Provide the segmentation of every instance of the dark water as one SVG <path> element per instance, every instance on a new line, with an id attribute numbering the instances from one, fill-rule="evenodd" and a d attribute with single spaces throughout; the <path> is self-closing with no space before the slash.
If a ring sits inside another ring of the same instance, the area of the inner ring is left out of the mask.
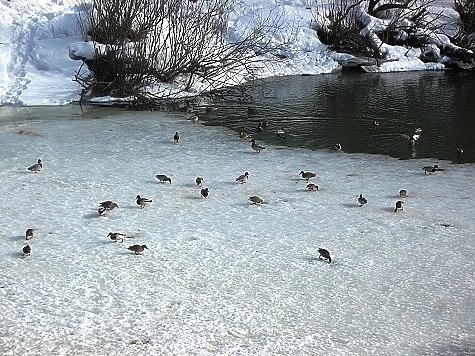
<path id="1" fill-rule="evenodd" d="M 246 100 L 230 99 L 213 102 L 219 110 L 204 117 L 208 125 L 219 125 L 231 128 L 237 132 L 248 129 L 258 141 L 314 149 L 331 149 L 335 143 L 340 143 L 345 152 L 361 152 L 388 155 L 402 159 L 417 158 L 443 159 L 459 163 L 475 161 L 475 72 L 408 72 L 383 74 L 355 73 L 341 73 L 325 75 L 284 77 L 269 79 L 250 91 L 250 95 Z M 418 126 L 422 129 L 422 136 L 413 148 L 407 140 Z M 258 133 L 255 129 L 260 121 L 269 121 L 267 132 Z M 275 130 L 285 126 L 285 139 L 276 138 Z M 458 158 L 456 152 L 458 145 L 464 149 L 463 158 Z M 257 109 L 257 113 L 248 114 L 248 106 Z M 372 126 L 375 120 L 379 121 L 380 126 Z"/>

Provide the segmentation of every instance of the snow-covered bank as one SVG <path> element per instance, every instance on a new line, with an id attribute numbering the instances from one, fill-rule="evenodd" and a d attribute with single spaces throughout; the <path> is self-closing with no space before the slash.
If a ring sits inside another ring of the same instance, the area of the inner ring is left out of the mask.
<path id="1" fill-rule="evenodd" d="M 231 130 L 192 124 L 182 117 L 153 113 L 109 111 L 102 109 L 57 120 L 29 119 L 0 127 L 0 195 L 4 197 L 0 219 L 0 354 L 9 355 L 82 354 L 86 355 L 193 354 L 258 355 L 281 354 L 312 355 L 423 355 L 472 354 L 474 349 L 473 285 L 475 165 L 429 160 L 402 161 L 383 156 L 267 146 L 264 152 L 257 154 Z M 316 172 L 320 191 L 306 191 L 307 182 L 298 176 L 301 170 Z M 28 258 L 20 258 L 27 228 L 35 228 L 35 237 L 28 241 L 33 251 Z M 97 214 L 98 204 L 105 200 L 113 200 L 120 206 L 102 218 Z M 403 212 L 393 212 L 400 188 L 408 191 Z M 203 200 L 194 178 L 202 176 L 211 196 Z M 123 243 L 115 243 L 106 236 L 110 232 L 122 232 L 132 236 Z M 329 250 L 333 259 L 332 265 L 317 259 L 319 246 Z M 133 244 L 145 244 L 150 248 L 138 257 L 126 248 Z M 154 200 L 151 205 L 141 210 L 134 201 L 137 194 Z M 41 157 L 44 169 L 38 175 L 25 169 Z M 422 166 L 437 164 L 446 171 L 425 175 Z M 154 175 L 167 173 L 173 184 L 159 184 Z M 264 205 L 254 207 L 248 199 L 251 194 L 264 198 Z M 239 184 L 234 179 L 248 170 L 250 176 L 247 184 Z M 368 204 L 360 209 L 356 201 L 360 193 L 368 199 Z M 181 134 L 179 144 L 172 143 L 175 130 Z M 18 135 L 21 129 L 38 135 Z"/>
<path id="2" fill-rule="evenodd" d="M 0 0 L 0 105 L 59 105 L 77 100 L 81 88 L 73 80 L 74 76 L 79 68 L 81 62 L 69 59 L 69 50 L 78 54 L 86 50 L 78 31 L 77 20 L 79 6 L 77 0 Z M 285 1 L 263 0 L 252 0 L 238 4 L 233 18 L 229 22 L 230 34 L 242 32 L 249 25 L 254 12 L 258 11 L 282 18 L 283 23 L 288 25 L 270 39 L 271 44 L 294 39 L 285 54 L 286 60 L 263 68 L 259 75 L 263 77 L 284 75 L 329 73 L 341 67 L 339 63 L 352 59 L 345 55 L 332 52 L 319 41 L 314 31 L 309 28 L 312 20 L 312 9 L 308 1 L 299 0 Z M 391 60 L 378 67 L 368 67 L 369 71 L 385 72 L 415 70 L 441 69 L 445 66 L 441 63 L 431 64 L 423 63 L 418 57 L 421 51 L 415 50 L 411 51 L 398 47 L 386 46 L 384 50 Z M 440 6 L 452 6 L 445 0 L 440 0 Z M 446 16 L 450 19 L 457 15 L 452 11 Z"/>

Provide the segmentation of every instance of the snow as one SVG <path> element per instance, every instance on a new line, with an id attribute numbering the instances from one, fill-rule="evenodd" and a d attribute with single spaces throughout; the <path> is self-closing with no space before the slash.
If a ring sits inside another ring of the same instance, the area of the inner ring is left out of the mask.
<path id="1" fill-rule="evenodd" d="M 80 6 L 77 0 L 0 0 L 0 105 L 63 105 L 77 100 L 81 88 L 73 79 L 79 69 L 81 62 L 70 58 L 81 56 L 89 58 L 94 54 L 92 46 L 83 40 L 79 33 L 78 18 Z M 230 40 L 237 38 L 249 28 L 256 17 L 262 16 L 278 19 L 284 26 L 269 39 L 270 43 L 290 42 L 285 54 L 287 59 L 279 63 L 262 67 L 259 76 L 263 77 L 289 75 L 330 73 L 342 67 L 335 59 L 348 56 L 330 51 L 319 41 L 310 25 L 314 19 L 312 13 L 316 11 L 314 2 L 299 0 L 286 1 L 262 0 L 237 2 L 237 8 L 230 21 Z M 386 45 L 385 51 L 390 61 L 380 66 L 367 66 L 368 71 L 386 72 L 416 70 L 443 69 L 446 58 L 435 64 L 424 63 L 417 58 L 421 52 Z M 457 16 L 449 1 L 438 1 L 434 7 L 434 12 L 446 9 L 440 21 L 447 23 L 447 30 L 452 30 Z M 367 31 L 371 31 L 384 23 L 368 17 Z M 439 36 L 434 38 L 434 43 L 446 43 L 449 39 Z M 195 91 L 203 90 L 198 82 Z M 241 81 L 245 79 L 236 77 L 232 80 Z M 177 89 L 172 86 L 170 89 L 173 93 Z M 355 59 L 349 58 L 348 63 Z"/>
<path id="2" fill-rule="evenodd" d="M 472 164 L 457 165 L 437 160 L 398 160 L 384 156 L 270 146 L 258 155 L 230 129 L 192 124 L 183 116 L 149 112 L 126 112 L 103 107 L 83 112 L 76 106 L 64 105 L 77 99 L 79 86 L 72 80 L 80 64 L 68 56 L 85 54 L 91 48 L 79 37 L 76 26 L 77 0 L 0 0 L 0 153 L 0 170 L 2 205 L 0 220 L 0 355 L 133 355 L 190 354 L 259 355 L 282 354 L 311 355 L 421 355 L 474 354 L 475 344 L 473 269 L 475 168 Z M 258 8 L 270 11 L 277 3 L 285 14 L 300 24 L 287 62 L 263 69 L 261 76 L 328 73 L 339 68 L 335 58 L 344 55 L 329 52 L 306 26 L 311 20 L 304 1 L 254 1 L 241 9 L 236 24 Z M 396 47 L 387 50 L 396 60 L 374 70 L 424 70 L 430 67 L 411 56 L 400 58 Z M 307 182 L 298 176 L 301 170 L 316 172 L 320 191 L 306 191 Z M 113 200 L 120 206 L 102 218 L 97 212 L 100 201 Z M 408 190 L 403 212 L 393 212 L 400 188 Z M 202 176 L 210 192 L 209 198 L 203 199 L 194 181 Z M 106 235 L 110 232 L 121 232 L 131 236 L 123 243 L 112 242 Z M 318 259 L 318 248 L 329 249 L 333 259 L 331 264 Z M 126 248 L 132 244 L 148 245 L 142 256 L 136 256 Z M 38 175 L 25 169 L 41 157 L 44 167 Z M 154 201 L 142 210 L 134 201 L 137 194 Z M 421 167 L 436 164 L 446 170 L 425 175 Z M 167 174 L 174 184 L 159 184 L 154 175 Z M 249 182 L 239 185 L 234 179 L 248 170 Z M 31 256 L 21 257 L 21 249 L 28 243 L 32 249 Z M 254 194 L 265 202 L 257 207 L 248 200 Z M 26 242 L 25 230 L 35 228 L 35 238 Z M 361 209 L 356 201 L 360 193 L 369 200 Z M 180 132 L 179 144 L 173 143 L 173 133 Z"/>
<path id="3" fill-rule="evenodd" d="M 189 123 L 187 117 L 150 112 L 127 112 L 100 107 L 83 113 L 76 107 L 10 109 L 17 119 L 0 126 L 0 194 L 3 198 L 0 237 L 0 353 L 6 355 L 85 354 L 89 355 L 188 354 L 260 355 L 279 354 L 322 355 L 423 355 L 474 354 L 473 282 L 475 165 L 433 160 L 398 160 L 385 156 L 269 146 L 258 154 L 232 130 Z M 315 172 L 319 191 L 306 191 L 307 182 L 298 175 L 301 170 Z M 111 199 L 120 206 L 103 217 L 96 212 L 100 202 Z M 403 211 L 393 212 L 400 188 L 408 191 Z M 194 179 L 200 175 L 211 192 L 207 199 L 202 198 Z M 109 232 L 122 232 L 131 237 L 118 244 L 107 237 Z M 136 243 L 150 248 L 138 257 L 126 248 Z M 318 259 L 318 248 L 328 249 L 333 259 L 331 264 Z M 38 175 L 25 169 L 41 157 L 43 170 Z M 134 201 L 137 194 L 154 201 L 142 210 Z M 445 170 L 425 175 L 421 167 L 436 164 Z M 165 173 L 174 183 L 161 184 L 154 176 Z M 27 242 L 32 248 L 31 256 L 21 258 L 21 249 Z M 253 194 L 262 198 L 265 203 L 257 207 L 248 200 Z M 25 242 L 25 229 L 35 228 L 35 238 Z M 234 180 L 247 170 L 249 181 L 243 185 Z M 360 208 L 356 200 L 362 193 L 369 203 Z M 180 132 L 180 143 L 172 142 L 175 131 Z"/>

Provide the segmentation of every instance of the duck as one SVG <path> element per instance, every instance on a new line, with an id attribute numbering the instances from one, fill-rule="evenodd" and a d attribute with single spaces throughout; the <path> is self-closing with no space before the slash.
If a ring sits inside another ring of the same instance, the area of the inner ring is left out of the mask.
<path id="1" fill-rule="evenodd" d="M 34 229 L 28 228 L 30 229 L 27 229 L 25 234 L 26 238 L 26 240 L 29 240 L 33 238 L 34 236 Z"/>
<path id="2" fill-rule="evenodd" d="M 319 188 L 316 184 L 312 183 L 308 183 L 306 187 L 309 191 L 318 191 L 319 189 Z"/>
<path id="3" fill-rule="evenodd" d="M 141 255 L 142 252 L 146 249 L 148 249 L 149 248 L 145 245 L 133 245 L 128 247 L 128 250 L 133 251 L 135 255 Z"/>
<path id="4" fill-rule="evenodd" d="M 341 151 L 342 149 L 342 145 L 338 143 L 334 145 L 334 149 L 337 151 Z"/>
<path id="5" fill-rule="evenodd" d="M 397 201 L 396 203 L 394 212 L 396 212 L 400 210 L 403 210 L 403 206 L 404 202 L 402 201 Z"/>
<path id="6" fill-rule="evenodd" d="M 173 137 L 174 142 L 177 143 L 178 143 L 180 137 L 178 132 L 175 132 L 174 136 Z"/>
<path id="7" fill-rule="evenodd" d="M 264 129 L 261 122 L 259 122 L 256 128 L 256 131 L 259 132 L 263 132 L 264 130 Z"/>
<path id="8" fill-rule="evenodd" d="M 257 115 L 259 112 L 257 108 L 253 107 L 247 107 L 247 112 L 248 116 Z"/>
<path id="9" fill-rule="evenodd" d="M 209 193 L 209 189 L 207 188 L 203 188 L 205 189 L 201 189 L 201 197 L 204 198 L 208 198 Z"/>
<path id="10" fill-rule="evenodd" d="M 98 209 L 98 215 L 101 216 L 105 216 L 106 214 L 107 209 L 101 206 Z"/>
<path id="11" fill-rule="evenodd" d="M 205 113 L 208 114 L 210 114 L 215 112 L 219 109 L 217 107 L 213 106 L 207 106 L 205 109 Z"/>
<path id="12" fill-rule="evenodd" d="M 427 166 L 423 167 L 424 173 L 425 174 L 429 173 L 429 174 L 433 173 L 437 171 L 443 171 L 443 169 L 439 168 L 438 164 L 433 166 Z"/>
<path id="13" fill-rule="evenodd" d="M 323 248 L 319 248 L 318 250 L 319 254 L 319 259 L 323 259 L 328 261 L 330 264 L 332 260 L 330 255 L 329 251 Z"/>
<path id="14" fill-rule="evenodd" d="M 240 139 L 245 140 L 246 140 L 252 137 L 250 133 L 245 131 L 241 131 L 239 135 Z"/>
<path id="15" fill-rule="evenodd" d="M 457 146 L 456 153 L 458 158 L 461 158 L 463 156 L 464 152 L 463 148 L 459 146 L 458 148 Z"/>
<path id="16" fill-rule="evenodd" d="M 115 208 L 119 208 L 118 204 L 115 203 L 111 201 L 105 201 L 100 203 L 100 207 L 102 207 L 106 209 L 107 210 L 113 210 Z"/>
<path id="17" fill-rule="evenodd" d="M 304 172 L 303 170 L 298 174 L 302 176 L 302 178 L 308 181 L 310 179 L 316 177 L 316 173 L 310 172 Z"/>
<path id="18" fill-rule="evenodd" d="M 136 202 L 140 207 L 142 209 L 147 205 L 152 203 L 152 200 L 145 198 L 144 198 L 139 195 L 137 195 L 136 200 Z"/>
<path id="19" fill-rule="evenodd" d="M 126 237 L 126 234 L 122 233 L 112 232 L 108 232 L 110 233 L 106 236 L 109 237 L 110 237 L 111 240 L 121 243 L 123 242 L 125 237 Z"/>
<path id="20" fill-rule="evenodd" d="M 277 138 L 284 139 L 285 139 L 285 129 L 286 128 L 282 127 L 276 131 L 276 134 Z"/>
<path id="21" fill-rule="evenodd" d="M 27 245 L 23 247 L 22 250 L 23 255 L 21 256 L 29 256 L 31 253 L 31 247 L 28 245 Z"/>
<path id="22" fill-rule="evenodd" d="M 365 206 L 363 205 L 367 204 L 367 199 L 362 196 L 362 195 L 361 193 L 358 199 L 358 203 L 360 204 L 360 207 Z"/>
<path id="23" fill-rule="evenodd" d="M 406 190 L 405 189 L 401 189 L 399 192 L 399 196 L 402 198 L 406 198 L 408 195 Z"/>
<path id="24" fill-rule="evenodd" d="M 374 128 L 375 127 L 380 126 L 380 122 L 378 120 L 374 120 L 372 124 Z"/>
<path id="25" fill-rule="evenodd" d="M 202 185 L 202 183 L 204 179 L 201 177 L 197 177 L 195 181 L 198 187 L 201 187 Z"/>
<path id="26" fill-rule="evenodd" d="M 410 142 L 412 145 L 413 146 L 420 140 L 421 136 L 422 129 L 420 128 L 416 128 L 413 134 L 410 138 Z"/>
<path id="27" fill-rule="evenodd" d="M 196 115 L 193 115 L 186 120 L 190 121 L 193 125 L 194 124 L 198 123 L 199 119 L 200 118 Z"/>
<path id="28" fill-rule="evenodd" d="M 40 159 L 38 159 L 37 162 L 29 167 L 28 166 L 28 170 L 33 171 L 35 173 L 39 173 L 43 166 L 42 165 L 42 160 Z"/>
<path id="29" fill-rule="evenodd" d="M 167 181 L 171 184 L 172 183 L 171 178 L 170 178 L 163 174 L 157 174 L 155 177 L 162 183 L 166 183 Z"/>
<path id="30" fill-rule="evenodd" d="M 248 179 L 249 175 L 248 171 L 247 173 L 246 171 L 245 173 L 239 176 L 235 179 L 235 181 L 240 182 L 242 184 L 246 183 Z"/>
<path id="31" fill-rule="evenodd" d="M 251 144 L 251 147 L 255 152 L 260 153 L 263 149 L 264 151 L 265 147 L 258 145 L 254 139 L 252 139 L 250 140 Z"/>
<path id="32" fill-rule="evenodd" d="M 259 205 L 263 203 L 264 201 L 260 197 L 256 196 L 250 196 L 249 199 L 252 203 L 252 204 L 257 205 Z"/>

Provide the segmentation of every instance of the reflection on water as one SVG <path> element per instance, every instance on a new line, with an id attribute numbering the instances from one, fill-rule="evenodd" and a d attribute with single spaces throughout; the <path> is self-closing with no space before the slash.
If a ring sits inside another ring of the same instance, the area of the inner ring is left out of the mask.
<path id="1" fill-rule="evenodd" d="M 459 72 L 407 72 L 403 73 L 374 74 L 344 73 L 325 75 L 289 77 L 268 79 L 260 86 L 252 90 L 252 99 L 248 101 L 229 100 L 213 103 L 220 109 L 206 117 L 207 125 L 223 125 L 238 131 L 249 129 L 256 139 L 291 146 L 318 149 L 332 148 L 336 143 L 340 143 L 346 152 L 359 152 L 383 154 L 404 159 L 426 157 L 450 160 L 456 162 L 475 162 L 475 73 Z M 421 136 L 414 146 L 410 144 L 410 138 L 418 126 L 423 130 Z M 266 132 L 256 132 L 257 124 L 265 120 L 270 122 Z M 276 132 L 282 126 L 285 130 L 285 139 L 278 138 Z M 458 145 L 464 148 L 464 154 L 460 160 L 456 154 Z M 248 114 L 248 106 L 258 110 Z M 373 125 L 376 120 L 380 125 Z"/>
<path id="2" fill-rule="evenodd" d="M 325 75 L 284 77 L 268 79 L 251 90 L 251 100 L 229 99 L 213 103 L 219 110 L 202 115 L 200 120 L 208 125 L 226 126 L 238 132 L 248 129 L 258 141 L 275 143 L 286 146 L 316 149 L 332 149 L 336 143 L 341 144 L 344 152 L 357 152 L 382 154 L 403 159 L 414 158 L 429 158 L 449 160 L 458 163 L 475 162 L 475 73 L 463 72 L 410 72 L 379 74 L 341 73 Z M 47 107 L 0 107 L 0 127 L 14 125 L 28 130 L 28 123 L 47 120 L 96 119 L 115 114 L 117 110 L 106 107 L 82 108 L 77 105 Z M 421 137 L 414 146 L 410 144 L 410 137 L 419 126 L 422 130 Z M 258 122 L 269 121 L 267 130 L 257 133 Z M 463 147 L 464 153 L 461 159 L 457 157 L 457 146 Z M 277 131 L 283 127 L 286 135 L 278 135 Z M 376 120 L 380 125 L 374 126 Z M 249 107 L 255 109 L 248 112 Z"/>

